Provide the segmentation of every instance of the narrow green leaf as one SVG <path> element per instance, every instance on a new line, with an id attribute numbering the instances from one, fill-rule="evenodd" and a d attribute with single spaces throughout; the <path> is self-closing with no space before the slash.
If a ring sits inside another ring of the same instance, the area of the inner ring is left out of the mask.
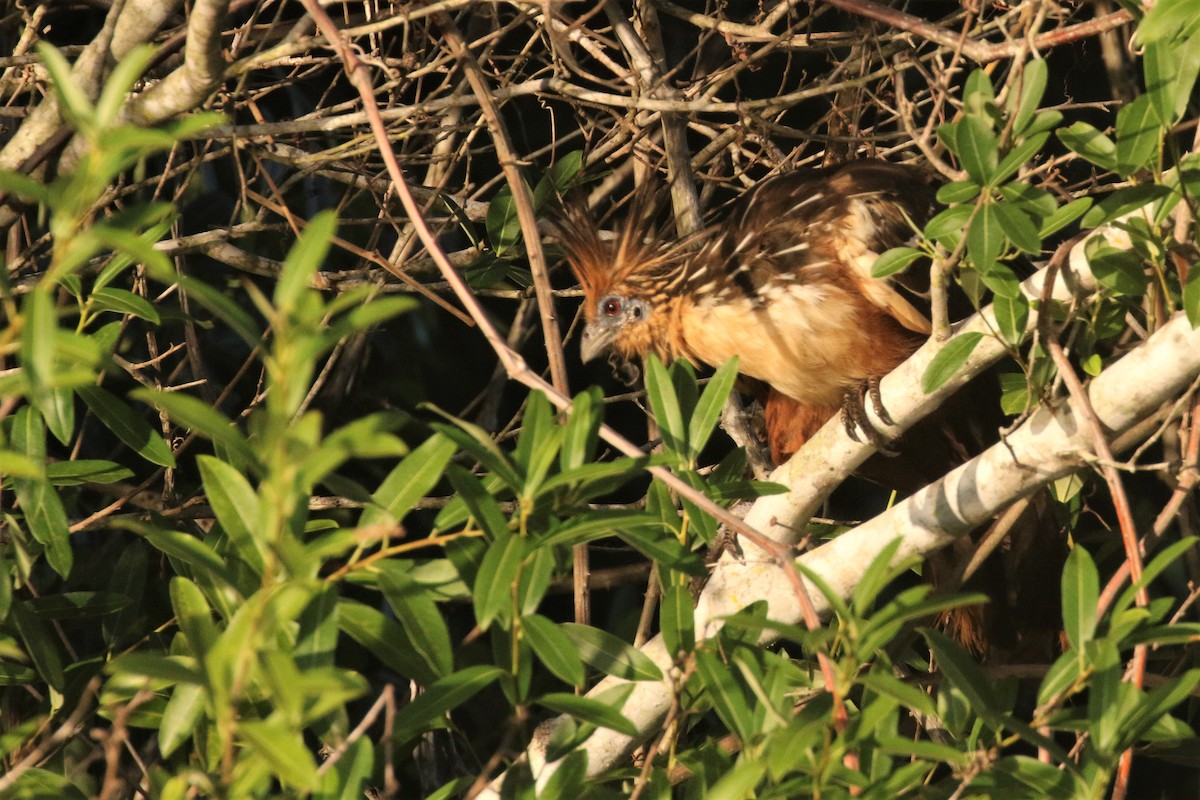
<path id="1" fill-rule="evenodd" d="M 293 651 L 296 667 L 301 670 L 307 670 L 333 666 L 338 638 L 338 595 L 334 586 L 326 584 L 322 589 L 318 590 L 297 620 L 298 628 L 295 647 Z"/>
<path id="2" fill-rule="evenodd" d="M 248 720 L 238 723 L 237 734 L 272 767 L 272 771 L 282 782 L 305 791 L 315 790 L 320 782 L 315 761 L 299 732 L 281 720 Z"/>
<path id="3" fill-rule="evenodd" d="M 1009 98 L 1009 109 L 1013 119 L 1013 129 L 1019 135 L 1023 133 L 1037 111 L 1045 91 L 1048 79 L 1048 66 L 1042 58 L 1034 58 L 1023 65 L 1020 87 L 1017 93 Z"/>
<path id="4" fill-rule="evenodd" d="M 307 291 L 310 279 L 323 262 L 330 246 L 330 242 L 336 229 L 337 217 L 333 211 L 322 211 L 312 217 L 286 257 L 279 278 L 276 282 L 273 300 L 276 310 L 283 315 L 290 315 L 295 309 L 303 293 Z"/>
<path id="5" fill-rule="evenodd" d="M 1148 279 L 1142 259 L 1135 251 L 1119 250 L 1107 244 L 1102 237 L 1094 237 L 1085 243 L 1085 255 L 1098 283 L 1117 294 L 1138 297 L 1142 296 L 1147 290 Z"/>
<path id="6" fill-rule="evenodd" d="M 1118 173 L 1127 176 L 1146 166 L 1156 157 L 1163 135 L 1163 128 L 1157 117 L 1154 107 L 1149 96 L 1141 95 L 1118 111 L 1116 123 L 1116 169 Z"/>
<path id="7" fill-rule="evenodd" d="M 661 681 L 664 675 L 649 657 L 617 637 L 594 627 L 572 623 L 563 623 L 561 628 L 571 639 L 584 662 L 606 674 L 629 680 L 646 680 Z"/>
<path id="8" fill-rule="evenodd" d="M 527 540 L 520 536 L 510 534 L 493 541 L 485 554 L 475 581 L 473 593 L 476 624 L 485 631 L 496 618 L 508 619 L 513 600 L 515 585 L 518 579 L 521 565 L 528 551 Z"/>
<path id="9" fill-rule="evenodd" d="M 169 446 L 160 434 L 156 433 L 142 417 L 136 415 L 128 405 L 106 390 L 96 386 L 88 386 L 76 390 L 79 396 L 100 421 L 124 443 L 148 461 L 160 466 L 175 467 L 175 461 Z"/>
<path id="10" fill-rule="evenodd" d="M 427 685 L 437 680 L 437 674 L 433 666 L 425 662 L 419 655 L 404 629 L 399 624 L 376 609 L 353 600 L 343 598 L 338 601 L 338 627 L 395 672 Z"/>
<path id="11" fill-rule="evenodd" d="M 1029 302 L 1024 295 L 1018 293 L 1015 297 L 995 296 L 993 303 L 993 309 L 1002 338 L 1010 344 L 1018 344 L 1024 338 L 1029 318 Z"/>
<path id="12" fill-rule="evenodd" d="M 706 694 L 718 715 L 730 730 L 744 741 L 749 741 L 755 734 L 752 711 L 746 698 L 735 678 L 735 671 L 720 660 L 717 655 L 708 650 L 702 649 L 696 653 L 696 667 L 706 689 Z"/>
<path id="13" fill-rule="evenodd" d="M 710 379 L 699 399 L 688 422 L 687 433 L 689 445 L 689 459 L 694 462 L 700 455 L 715 429 L 725 404 L 729 397 L 738 375 L 738 358 L 734 357 L 719 367 Z"/>
<path id="14" fill-rule="evenodd" d="M 593 386 L 575 396 L 566 424 L 560 454 L 560 467 L 564 473 L 589 463 L 593 460 L 598 439 L 599 427 L 603 418 L 603 396 L 598 387 Z M 543 483 L 543 492 L 549 486 Z"/>
<path id="15" fill-rule="evenodd" d="M 1037 226 L 1021 211 L 1014 204 L 1004 203 L 995 203 L 992 207 L 1002 230 L 1006 237 L 1018 248 L 1027 253 L 1036 254 L 1040 253 L 1042 246 L 1042 241 L 1038 233 Z"/>
<path id="16" fill-rule="evenodd" d="M 212 456 L 200 455 L 197 460 L 206 496 L 222 528 L 236 547 L 240 556 L 249 564 L 261 572 L 263 565 L 262 543 L 259 534 L 260 503 L 257 493 L 243 475 L 233 467 Z"/>
<path id="17" fill-rule="evenodd" d="M 363 527 L 400 521 L 409 513 L 419 500 L 432 490 L 440 479 L 448 462 L 455 452 L 455 444 L 445 436 L 435 433 L 403 459 L 387 476 L 372 495 L 373 504 L 364 509 L 357 525 Z"/>
<path id="18" fill-rule="evenodd" d="M 198 684 L 177 684 L 174 688 L 163 712 L 158 732 L 159 749 L 163 757 L 168 757 L 189 739 L 196 730 L 204 713 L 206 701 L 206 695 L 204 687 Z"/>
<path id="19" fill-rule="evenodd" d="M 617 710 L 602 702 L 585 697 L 562 693 L 549 693 L 538 698 L 537 703 L 559 713 L 569 715 L 583 722 L 613 730 L 626 736 L 636 736 L 638 732 L 637 727 Z"/>
<path id="20" fill-rule="evenodd" d="M 1091 198 L 1084 197 L 1074 200 L 1057 209 L 1043 220 L 1039 232 L 1039 237 L 1044 239 L 1064 228 L 1078 218 L 1086 213 L 1091 207 L 1093 202 Z"/>
<path id="21" fill-rule="evenodd" d="M 1081 224 L 1086 228 L 1096 227 L 1111 221 L 1136 209 L 1141 208 L 1171 195 L 1173 191 L 1165 185 L 1153 183 L 1133 185 L 1114 192 L 1095 205 L 1082 217 Z"/>
<path id="22" fill-rule="evenodd" d="M 146 299 L 126 290 L 115 288 L 102 288 L 94 290 L 89 296 L 88 300 L 93 309 L 99 311 L 107 311 L 134 316 L 147 320 L 157 325 L 161 321 L 158 312 Z"/>
<path id="23" fill-rule="evenodd" d="M 446 713 L 468 700 L 504 674 L 499 668 L 488 665 L 477 665 L 460 670 L 431 684 L 409 704 L 401 709 L 396 715 L 394 724 L 398 740 L 403 741 L 430 727 L 436 727 Z"/>
<path id="24" fill-rule="evenodd" d="M 73 562 L 68 521 L 61 499 L 47 480 L 36 478 L 14 478 L 13 487 L 27 526 L 34 538 L 44 546 L 48 564 L 65 579 L 70 573 Z M 45 430 L 39 413 L 28 405 L 18 410 L 14 416 L 11 432 L 13 447 L 31 462 L 38 464 L 45 463 Z"/>
<path id="25" fill-rule="evenodd" d="M 236 467 L 258 466 L 258 459 L 241 432 L 221 412 L 197 398 L 178 392 L 161 392 L 139 387 L 131 392 L 130 396 L 165 412 L 176 423 L 191 429 L 227 449 L 240 460 Z"/>
<path id="26" fill-rule="evenodd" d="M 1083 122 L 1075 122 L 1069 127 L 1059 130 L 1055 133 L 1064 145 L 1093 164 L 1107 170 L 1115 169 L 1117 162 L 1117 149 L 1115 143 L 1107 136 L 1093 126 Z"/>
<path id="27" fill-rule="evenodd" d="M 969 203 L 979 196 L 981 189 L 979 184 L 966 180 L 947 183 L 939 187 L 936 198 L 939 203 L 946 205 L 951 205 L 961 203 Z"/>
<path id="28" fill-rule="evenodd" d="M 984 336 L 978 332 L 968 332 L 953 338 L 934 356 L 922 377 L 922 389 L 928 394 L 940 387 L 953 377 L 961 368 Z"/>
<path id="29" fill-rule="evenodd" d="M 389 604 L 403 625 L 418 653 L 433 670 L 438 677 L 443 677 L 453 672 L 453 658 L 450 634 L 442 615 L 428 588 L 414 581 L 412 577 L 401 570 L 389 565 L 381 571 L 379 578 L 380 587 Z"/>
<path id="30" fill-rule="evenodd" d="M 696 646 L 695 635 L 694 606 L 691 590 L 686 586 L 677 584 L 664 588 L 660 604 L 660 627 L 669 653 L 674 654 L 691 652 Z"/>
<path id="31" fill-rule="evenodd" d="M 686 442 L 687 428 L 680 403 L 668 370 L 657 357 L 652 354 L 645 361 L 645 384 L 651 407 L 666 449 L 670 452 L 686 457 Z"/>
<path id="32" fill-rule="evenodd" d="M 1099 596 L 1099 576 L 1094 562 L 1085 548 L 1076 545 L 1069 554 L 1062 575 L 1061 594 L 1064 628 L 1065 633 L 1073 648 L 1078 650 L 1094 636 L 1097 623 L 1096 609 Z"/>
<path id="33" fill-rule="evenodd" d="M 131 601 L 130 596 L 106 591 L 73 591 L 29 599 L 29 606 L 41 619 L 66 620 L 89 619 L 117 612 L 129 605 Z"/>
<path id="34" fill-rule="evenodd" d="M 112 461 L 81 459 L 80 460 L 52 462 L 45 464 L 45 477 L 54 486 L 69 486 L 89 483 L 100 484 L 114 483 L 132 477 L 134 473 L 125 467 Z"/>
<path id="35" fill-rule="evenodd" d="M 180 630 L 186 635 L 193 653 L 202 660 L 219 639 L 219 632 L 213 621 L 212 609 L 199 586 L 194 582 L 182 576 L 176 576 L 170 580 L 169 589 L 172 604 Z"/>
<path id="36" fill-rule="evenodd" d="M 43 65 L 49 74 L 55 90 L 61 112 L 66 119 L 86 136 L 94 130 L 95 125 L 93 108 L 82 88 L 77 84 L 71 72 L 71 66 L 59 50 L 45 41 L 39 41 L 36 46 Z"/>
<path id="37" fill-rule="evenodd" d="M 997 699 L 990 682 L 970 656 L 961 649 L 953 640 L 936 630 L 922 629 L 921 633 L 926 639 L 937 660 L 938 666 L 951 683 L 965 695 L 973 711 L 981 716 L 994 718 L 999 712 Z"/>
<path id="38" fill-rule="evenodd" d="M 338 761 L 322 777 L 321 787 L 314 796 L 314 800 L 359 800 L 364 797 L 369 797 L 368 786 L 374 772 L 375 758 L 375 751 L 372 741 L 366 736 L 349 743 L 346 751 Z"/>
<path id="39" fill-rule="evenodd" d="M 910 265 L 925 254 L 918 250 L 908 247 L 896 247 L 888 250 L 881 254 L 872 267 L 870 275 L 874 278 L 884 278 L 907 269 Z"/>
<path id="40" fill-rule="evenodd" d="M 18 602 L 13 604 L 10 610 L 10 618 L 15 624 L 17 632 L 24 644 L 25 650 L 38 674 L 46 683 L 58 691 L 63 691 L 65 684 L 65 677 L 61 657 L 51 631 L 25 602 Z"/>
<path id="41" fill-rule="evenodd" d="M 541 662 L 555 675 L 572 686 L 583 686 L 585 679 L 585 673 L 582 660 L 570 637 L 561 630 L 556 623 L 538 614 L 530 614 L 522 617 L 521 624 L 526 639 Z"/>
<path id="42" fill-rule="evenodd" d="M 988 124 L 981 118 L 972 113 L 967 113 L 961 120 L 957 133 L 957 144 L 959 149 L 955 151 L 963 168 L 975 183 L 982 185 L 989 185 L 998 165 L 998 145 L 995 135 Z"/>

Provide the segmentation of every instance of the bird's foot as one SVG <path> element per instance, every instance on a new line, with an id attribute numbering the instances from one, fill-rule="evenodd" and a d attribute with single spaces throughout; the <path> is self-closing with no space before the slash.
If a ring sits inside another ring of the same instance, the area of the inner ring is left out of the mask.
<path id="1" fill-rule="evenodd" d="M 897 456 L 898 452 L 880 431 L 876 429 L 867 416 L 864 401 L 864 391 L 870 397 L 873 409 L 881 421 L 888 425 L 896 425 L 882 404 L 878 377 L 871 377 L 861 384 L 844 389 L 841 416 L 844 428 L 848 436 L 856 442 L 862 441 L 858 434 L 859 429 L 864 433 L 868 442 L 874 446 L 879 453 L 889 457 Z"/>

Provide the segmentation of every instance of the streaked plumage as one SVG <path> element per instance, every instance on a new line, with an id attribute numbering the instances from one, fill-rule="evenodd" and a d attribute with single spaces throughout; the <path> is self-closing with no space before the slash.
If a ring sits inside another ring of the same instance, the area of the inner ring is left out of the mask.
<path id="1" fill-rule="evenodd" d="M 714 367 L 738 355 L 740 372 L 774 390 L 765 400 L 772 449 L 781 459 L 841 408 L 845 397 L 871 379 L 884 375 L 910 354 L 929 330 L 928 321 L 891 281 L 871 278 L 870 270 L 879 253 L 910 240 L 930 214 L 934 190 L 917 170 L 866 159 L 823 170 L 784 174 L 764 181 L 727 207 L 716 221 L 685 240 L 665 241 L 648 227 L 646 208 L 634 207 L 630 221 L 611 243 L 601 239 L 594 223 L 579 210 L 569 211 L 559 233 L 570 263 L 585 292 L 586 327 L 582 347 L 585 361 L 607 350 L 626 361 L 652 353 L 667 361 L 681 357 Z M 793 422 L 804 418 L 803 436 Z"/>

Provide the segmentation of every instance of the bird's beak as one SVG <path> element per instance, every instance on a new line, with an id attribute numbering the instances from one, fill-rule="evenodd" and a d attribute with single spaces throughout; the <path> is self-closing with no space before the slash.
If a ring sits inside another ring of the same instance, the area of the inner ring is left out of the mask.
<path id="1" fill-rule="evenodd" d="M 610 348 L 617 333 L 613 327 L 600 325 L 596 323 L 588 323 L 584 328 L 582 335 L 580 349 L 581 361 L 586 363 L 601 355 Z"/>

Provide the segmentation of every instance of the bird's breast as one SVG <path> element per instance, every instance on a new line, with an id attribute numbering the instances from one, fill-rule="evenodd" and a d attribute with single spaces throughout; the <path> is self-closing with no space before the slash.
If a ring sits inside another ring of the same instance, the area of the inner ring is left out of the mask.
<path id="1" fill-rule="evenodd" d="M 764 288 L 756 299 L 745 297 L 714 302 L 700 302 L 687 308 L 679 319 L 688 356 L 715 367 L 737 355 L 740 372 L 763 381 L 783 393 L 804 403 L 836 408 L 841 403 L 843 389 L 874 375 L 884 375 L 915 349 L 915 341 L 889 317 L 858 294 L 834 284 L 778 284 Z"/>

